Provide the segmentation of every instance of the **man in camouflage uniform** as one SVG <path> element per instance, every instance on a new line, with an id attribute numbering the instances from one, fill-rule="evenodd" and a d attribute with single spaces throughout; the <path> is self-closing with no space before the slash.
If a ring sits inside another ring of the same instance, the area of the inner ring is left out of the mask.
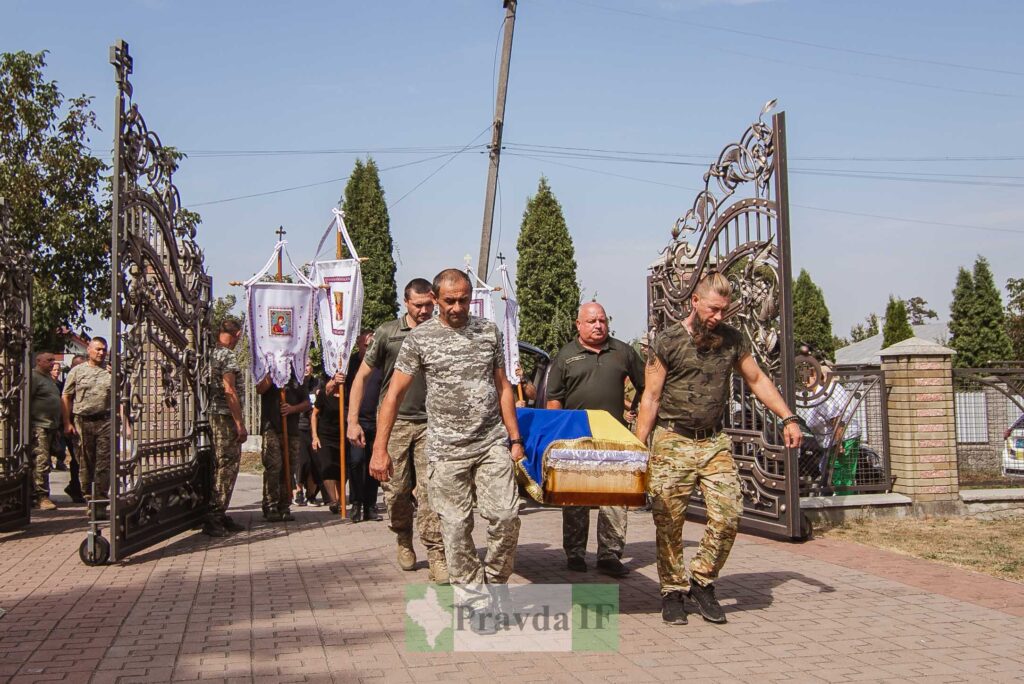
<path id="1" fill-rule="evenodd" d="M 609 336 L 607 314 L 598 302 L 589 302 L 580 307 L 576 320 L 577 338 L 564 346 L 553 359 L 548 377 L 546 409 L 562 409 L 603 410 L 625 424 L 623 415 L 625 380 L 629 379 L 643 394 L 643 363 L 638 353 L 629 345 Z M 627 512 L 624 506 L 600 506 L 598 515 L 597 538 L 597 571 L 613 577 L 624 577 L 629 571 L 621 562 L 627 527 Z M 563 526 L 563 543 L 569 571 L 584 572 L 588 569 L 585 560 L 591 508 L 583 506 L 564 506 L 562 510 Z M 630 409 L 635 409 L 639 397 L 635 395 Z"/>
<path id="2" fill-rule="evenodd" d="M 370 464 L 371 475 L 386 483 L 395 471 L 386 446 L 402 400 L 418 374 L 424 374 L 427 386 L 427 443 L 429 500 L 439 519 L 452 585 L 506 584 L 512 570 L 520 526 L 518 492 L 513 475 L 513 461 L 525 457 L 516 417 L 513 390 L 505 375 L 503 349 L 499 331 L 492 322 L 468 315 L 471 285 L 465 272 L 449 268 L 436 276 L 431 287 L 441 315 L 416 327 L 405 339 L 396 362 L 391 384 L 378 415 L 378 438 Z M 472 536 L 474 503 L 488 525 L 487 554 L 482 565 Z"/>
<path id="3" fill-rule="evenodd" d="M 416 558 L 412 543 L 414 509 L 417 533 L 427 550 L 430 580 L 437 583 L 448 583 L 449 575 L 440 523 L 431 504 L 427 479 L 427 414 L 426 383 L 423 373 L 416 373 L 401 403 L 389 439 L 382 441 L 379 433 L 374 446 L 381 444 L 387 447 L 392 471 L 387 481 L 382 482 L 391 530 L 396 533 L 398 563 L 403 570 L 410 571 L 415 568 Z M 349 441 L 363 449 L 366 445 L 365 433 L 359 422 L 359 411 L 367 379 L 376 368 L 383 371 L 380 401 L 387 395 L 402 344 L 415 328 L 431 319 L 435 305 L 431 293 L 431 283 L 418 277 L 406 285 L 404 295 L 406 312 L 398 319 L 384 323 L 373 333 L 373 341 L 353 381 L 348 401 L 347 434 Z M 417 494 L 415 509 L 412 494 L 415 487 Z"/>
<path id="4" fill-rule="evenodd" d="M 311 409 L 309 396 L 304 387 L 292 376 L 283 391 L 275 385 L 268 374 L 256 386 L 257 393 L 261 395 L 261 420 L 263 480 L 263 502 L 262 507 L 265 520 L 269 522 L 284 522 L 294 520 L 290 512 L 292 497 L 292 484 L 283 482 L 284 449 L 284 427 L 287 426 L 289 466 L 293 466 L 300 447 L 298 420 L 300 414 Z"/>
<path id="5" fill-rule="evenodd" d="M 54 363 L 54 354 L 46 352 L 36 354 L 35 358 L 36 366 L 30 374 L 30 416 L 32 469 L 34 476 L 33 507 L 42 510 L 52 510 L 57 507 L 50 498 L 49 483 L 50 459 L 53 442 L 58 439 L 62 421 L 61 414 L 61 396 L 56 383 L 52 378 L 52 370 Z"/>
<path id="6" fill-rule="evenodd" d="M 222 537 L 233 531 L 241 531 L 246 528 L 231 519 L 227 513 L 240 464 L 241 446 L 247 438 L 241 402 L 236 383 L 243 377 L 234 351 L 242 333 L 242 326 L 236 318 L 228 317 L 223 320 L 218 331 L 217 344 L 210 356 L 210 369 L 209 416 L 215 455 L 215 470 L 211 512 L 202 531 L 213 537 Z"/>
<path id="7" fill-rule="evenodd" d="M 106 364 L 107 344 L 103 337 L 93 337 L 87 348 L 88 361 L 72 368 L 66 379 L 62 397 L 64 429 L 67 436 L 78 437 L 78 455 L 81 467 L 81 479 L 86 501 L 91 501 L 94 495 L 93 484 L 95 484 L 95 496 L 100 499 L 109 499 L 110 480 L 109 475 L 111 439 L 110 410 L 111 372 Z M 98 520 L 106 517 L 106 506 L 94 509 Z"/>
<path id="8" fill-rule="evenodd" d="M 773 383 L 757 366 L 742 332 L 721 322 L 731 300 L 731 286 L 724 276 L 713 272 L 699 282 L 693 294 L 691 315 L 656 336 L 646 365 L 645 386 L 635 433 L 645 443 L 653 433 L 648 488 L 656 530 L 657 562 L 661 588 L 663 621 L 670 624 L 686 624 L 685 596 L 689 595 L 706 621 L 725 623 L 726 617 L 716 598 L 713 584 L 728 557 L 737 533 L 743 500 L 729 436 L 721 430 L 723 417 L 729 398 L 733 370 L 741 375 L 754 395 L 783 421 L 785 446 L 797 448 L 802 436 L 796 419 Z M 695 487 L 700 487 L 707 510 L 707 527 L 687 573 L 683 556 L 682 529 L 689 499 Z"/>

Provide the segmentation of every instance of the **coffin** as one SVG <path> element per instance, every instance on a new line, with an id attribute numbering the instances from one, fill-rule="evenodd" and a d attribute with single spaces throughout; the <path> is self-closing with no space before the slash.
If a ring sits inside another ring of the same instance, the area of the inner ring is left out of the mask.
<path id="1" fill-rule="evenodd" d="M 526 445 L 527 457 L 519 469 L 520 480 L 531 497 L 542 503 L 563 506 L 642 506 L 645 502 L 648 456 L 648 450 L 628 429 L 605 411 L 542 410 L 519 409 L 519 424 Z"/>

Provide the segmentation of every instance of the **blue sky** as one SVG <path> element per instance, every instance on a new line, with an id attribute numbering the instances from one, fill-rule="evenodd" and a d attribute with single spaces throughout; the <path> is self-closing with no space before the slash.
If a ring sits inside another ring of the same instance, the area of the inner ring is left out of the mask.
<path id="1" fill-rule="evenodd" d="M 957 267 L 970 266 L 978 253 L 990 259 L 998 284 L 1023 275 L 1024 208 L 1014 203 L 1024 186 L 1024 155 L 1020 133 L 1024 110 L 1024 2 L 905 0 L 842 2 L 797 0 L 521 0 L 517 17 L 505 130 L 505 143 L 696 155 L 678 160 L 706 163 L 744 131 L 767 99 L 778 98 L 789 128 L 794 273 L 806 267 L 825 293 L 837 335 L 872 311 L 882 314 L 888 295 L 925 297 L 945 320 Z M 370 150 L 382 168 L 420 162 L 382 173 L 396 246 L 399 285 L 478 255 L 487 157 L 477 149 L 452 157 L 429 158 L 487 138 L 493 111 L 494 66 L 503 15 L 500 0 L 272 3 L 143 1 L 90 3 L 8 0 L 0 28 L 0 50 L 50 51 L 48 73 L 68 95 L 89 93 L 104 130 L 93 139 L 96 150 L 109 150 L 114 86 L 106 50 L 119 37 L 129 42 L 135 59 L 134 92 L 148 123 L 165 141 L 191 153 L 176 177 L 184 204 L 203 214 L 200 236 L 218 295 L 234 291 L 226 281 L 247 277 L 264 264 L 282 223 L 296 261 L 309 259 L 343 186 L 357 153 L 331 150 Z M 495 246 L 512 259 L 524 205 L 544 173 L 561 202 L 575 243 L 583 292 L 605 302 L 619 337 L 632 338 L 644 329 L 646 267 L 669 241 L 672 223 L 690 207 L 704 169 L 696 166 L 505 154 L 502 164 Z M 300 150 L 316 154 L 210 155 L 225 151 Z M 306 185 L 300 189 L 231 201 L 220 200 Z M 908 223 L 853 214 L 912 218 Z"/>

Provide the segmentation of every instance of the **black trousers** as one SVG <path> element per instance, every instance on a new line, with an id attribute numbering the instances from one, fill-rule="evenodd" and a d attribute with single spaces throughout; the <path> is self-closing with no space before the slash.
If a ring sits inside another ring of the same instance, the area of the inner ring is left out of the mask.
<path id="1" fill-rule="evenodd" d="M 376 428 L 368 429 L 364 426 L 365 447 L 359 447 L 349 442 L 346 457 L 346 467 L 350 485 L 350 491 L 362 493 L 359 499 L 365 506 L 375 506 L 378 496 L 380 482 L 369 474 L 369 464 L 376 437 Z M 357 500 L 354 493 L 353 501 Z"/>

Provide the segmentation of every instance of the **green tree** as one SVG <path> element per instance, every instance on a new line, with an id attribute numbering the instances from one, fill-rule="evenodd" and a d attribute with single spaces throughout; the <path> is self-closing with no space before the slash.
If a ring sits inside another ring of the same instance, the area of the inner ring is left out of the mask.
<path id="1" fill-rule="evenodd" d="M 1010 359 L 1013 353 L 1011 341 L 1006 332 L 1006 320 L 1001 295 L 995 283 L 988 261 L 979 255 L 975 262 L 973 272 L 974 294 L 972 325 L 976 334 L 977 345 L 975 349 L 976 358 L 982 365 Z"/>
<path id="2" fill-rule="evenodd" d="M 224 296 L 216 298 L 212 303 L 211 320 L 211 328 L 215 336 L 223 320 L 229 316 L 234 315 L 234 309 L 237 303 L 237 299 L 235 295 L 229 294 Z"/>
<path id="3" fill-rule="evenodd" d="M 564 218 L 561 206 L 552 191 L 546 178 L 541 176 L 536 194 L 528 199 L 517 243 L 518 254 L 516 288 L 520 309 L 521 339 L 553 353 L 573 337 L 575 317 L 580 303 L 580 289 L 577 279 L 574 245 Z"/>
<path id="4" fill-rule="evenodd" d="M 907 309 L 903 300 L 890 295 L 885 314 L 885 320 L 883 330 L 883 341 L 882 348 L 886 348 L 892 345 L 915 336 L 909 322 Z"/>
<path id="5" fill-rule="evenodd" d="M 108 167 L 90 151 L 90 134 L 98 129 L 88 96 L 65 99 L 56 82 L 45 80 L 46 53 L 0 53 L 0 196 L 6 196 L 11 212 L 11 230 L 17 241 L 33 254 L 33 332 L 35 349 L 58 349 L 64 345 L 58 330 L 82 327 L 87 313 L 107 314 L 109 310 L 110 278 L 108 203 L 101 200 L 101 176 Z"/>
<path id="6" fill-rule="evenodd" d="M 393 255 L 393 242 L 390 231 L 390 221 L 377 166 L 371 157 L 364 162 L 357 159 L 345 189 L 342 204 L 347 228 L 360 257 L 368 258 L 361 267 L 365 294 L 362 323 L 363 327 L 375 328 L 381 324 L 396 317 L 398 312 L 397 291 L 395 280 L 396 267 Z"/>
<path id="7" fill-rule="evenodd" d="M 874 313 L 870 313 L 866 318 L 864 323 L 857 324 L 852 327 L 850 333 L 850 342 L 854 343 L 859 342 L 879 334 L 879 323 L 878 316 Z"/>
<path id="8" fill-rule="evenodd" d="M 1024 361 L 1024 278 L 1009 278 L 1006 285 L 1009 296 L 1006 308 L 1007 333 L 1013 349 L 1013 358 Z"/>
<path id="9" fill-rule="evenodd" d="M 1009 359 L 1013 354 L 1013 346 L 1007 332 L 1007 320 L 1005 316 L 999 291 L 996 287 L 988 262 L 984 257 L 977 256 L 972 273 L 963 268 L 959 269 L 951 307 L 950 324 L 950 346 L 958 352 L 953 362 L 960 367 L 979 367 L 997 361 Z"/>
<path id="10" fill-rule="evenodd" d="M 821 289 L 814 283 L 806 270 L 802 268 L 794 286 L 792 295 L 793 307 L 794 337 L 799 342 L 807 344 L 829 359 L 834 359 L 835 345 L 829 312 Z"/>
<path id="11" fill-rule="evenodd" d="M 911 325 L 923 325 L 927 319 L 937 319 L 939 315 L 933 310 L 928 308 L 928 302 L 920 297 L 913 297 L 904 301 L 908 314 Z"/>

